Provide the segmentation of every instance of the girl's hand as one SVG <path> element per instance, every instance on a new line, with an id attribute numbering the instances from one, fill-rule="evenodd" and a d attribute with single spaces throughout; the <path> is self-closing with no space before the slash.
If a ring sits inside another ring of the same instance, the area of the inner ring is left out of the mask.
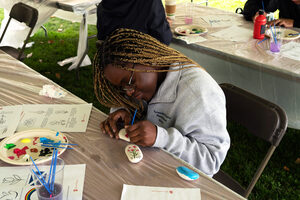
<path id="1" fill-rule="evenodd" d="M 100 127 L 103 134 L 108 134 L 111 138 L 116 137 L 117 139 L 119 138 L 118 135 L 119 130 L 117 126 L 117 121 L 121 119 L 124 123 L 126 125 L 128 125 L 130 123 L 131 117 L 130 119 L 130 114 L 127 110 L 123 109 L 120 109 L 110 114 L 106 120 L 102 122 L 101 121 Z"/>
<path id="2" fill-rule="evenodd" d="M 155 125 L 149 121 L 145 121 L 147 120 L 143 121 L 140 121 L 131 126 L 125 126 L 126 130 L 127 133 L 130 139 L 130 142 L 143 146 L 143 147 L 148 146 L 153 146 L 154 142 L 155 144 L 157 133 L 157 129 Z"/>
<path id="3" fill-rule="evenodd" d="M 289 28 L 289 27 L 293 27 L 294 23 L 294 20 L 293 19 L 289 19 L 279 18 L 281 19 L 274 20 L 267 23 L 269 27 L 270 26 L 271 26 L 275 24 L 275 25 L 279 26 L 283 26 Z"/>

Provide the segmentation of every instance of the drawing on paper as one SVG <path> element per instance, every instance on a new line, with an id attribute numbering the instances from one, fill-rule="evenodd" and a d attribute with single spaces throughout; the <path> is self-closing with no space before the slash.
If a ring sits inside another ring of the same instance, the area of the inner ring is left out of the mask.
<path id="1" fill-rule="evenodd" d="M 55 114 L 67 114 L 69 112 L 66 110 L 59 110 L 55 111 Z"/>
<path id="2" fill-rule="evenodd" d="M 10 190 L 6 192 L 2 192 L 0 195 L 0 199 L 3 200 L 1 199 L 8 200 L 13 200 L 17 198 L 18 196 L 18 192 L 11 190 Z"/>
<path id="3" fill-rule="evenodd" d="M 0 117 L 0 125 L 2 125 L 6 122 L 5 117 L 6 116 L 2 114 Z"/>
<path id="4" fill-rule="evenodd" d="M 2 181 L 3 184 L 7 184 L 12 185 L 16 184 L 23 180 L 19 175 L 13 174 L 11 175 L 13 176 L 4 177 Z"/>
<path id="5" fill-rule="evenodd" d="M 33 118 L 28 118 L 30 119 L 26 119 L 24 122 L 24 126 L 28 127 L 32 127 L 35 123 L 35 119 Z"/>

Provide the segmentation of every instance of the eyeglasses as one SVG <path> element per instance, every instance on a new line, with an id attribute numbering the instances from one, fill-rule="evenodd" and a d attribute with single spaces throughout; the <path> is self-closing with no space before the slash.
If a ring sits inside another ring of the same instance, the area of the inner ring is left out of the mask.
<path id="1" fill-rule="evenodd" d="M 132 84 L 133 74 L 134 76 L 134 71 L 132 71 L 131 74 L 129 81 L 126 85 L 122 87 L 122 91 L 123 89 L 126 93 L 126 91 L 131 91 L 135 89 L 135 84 Z M 133 70 L 135 66 L 135 65 L 134 63 L 133 66 Z"/>

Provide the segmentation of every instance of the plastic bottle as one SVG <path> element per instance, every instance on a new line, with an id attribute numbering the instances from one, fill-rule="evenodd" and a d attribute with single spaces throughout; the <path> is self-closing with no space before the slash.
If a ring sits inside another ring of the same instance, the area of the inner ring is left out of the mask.
<path id="1" fill-rule="evenodd" d="M 266 23 L 267 21 L 266 17 L 264 16 L 264 12 L 263 10 L 259 10 L 259 14 L 255 19 L 254 23 L 253 38 L 258 39 L 264 39 Z"/>

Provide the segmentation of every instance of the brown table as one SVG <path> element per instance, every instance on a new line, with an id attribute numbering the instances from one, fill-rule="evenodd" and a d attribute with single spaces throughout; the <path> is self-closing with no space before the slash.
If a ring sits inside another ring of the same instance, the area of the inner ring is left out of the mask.
<path id="1" fill-rule="evenodd" d="M 244 198 L 207 176 L 198 171 L 200 178 L 195 181 L 189 182 L 182 179 L 176 174 L 176 167 L 184 165 L 183 161 L 176 158 L 162 150 L 155 148 L 141 148 L 145 157 L 139 164 L 133 164 L 128 161 L 124 151 L 127 142 L 113 139 L 100 133 L 99 123 L 106 118 L 105 114 L 93 107 L 86 132 L 84 133 L 65 133 L 71 143 L 80 144 L 73 150 L 67 150 L 61 157 L 65 160 L 66 164 L 86 164 L 86 172 L 84 188 L 83 199 L 91 199 L 116 200 L 121 198 L 122 184 L 153 186 L 191 188 L 195 187 L 200 188 L 202 199 L 229 199 L 231 200 Z M 23 104 L 80 104 L 85 102 L 81 99 L 66 90 L 67 96 L 61 99 L 51 99 L 37 94 L 44 84 L 56 84 L 30 68 L 21 62 L 0 51 L 0 106 L 16 105 Z M 12 166 L 2 161 L 0 161 L 0 166 Z"/>

